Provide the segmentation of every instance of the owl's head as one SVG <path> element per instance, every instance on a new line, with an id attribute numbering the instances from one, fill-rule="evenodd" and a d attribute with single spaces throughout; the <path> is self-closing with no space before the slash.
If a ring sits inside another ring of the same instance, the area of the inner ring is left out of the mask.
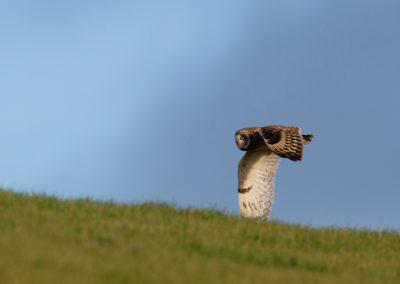
<path id="1" fill-rule="evenodd" d="M 239 149 L 244 151 L 261 150 L 266 150 L 268 149 L 264 140 L 261 135 L 259 131 L 261 129 L 258 127 L 249 127 L 238 130 L 235 134 L 235 137 L 236 143 Z"/>
<path id="2" fill-rule="evenodd" d="M 250 134 L 246 129 L 242 129 L 238 131 L 237 131 L 235 135 L 236 144 L 240 150 L 246 151 L 248 150 L 251 143 L 251 139 Z"/>

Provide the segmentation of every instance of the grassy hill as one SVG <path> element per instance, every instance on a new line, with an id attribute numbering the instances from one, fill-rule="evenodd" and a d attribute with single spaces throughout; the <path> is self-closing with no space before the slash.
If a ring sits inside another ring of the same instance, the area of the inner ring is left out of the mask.
<path id="1" fill-rule="evenodd" d="M 400 235 L 395 232 L 373 232 L 344 229 L 319 229 L 273 222 L 267 224 L 226 215 L 218 211 L 193 209 L 180 210 L 164 204 L 152 204 L 124 205 L 94 202 L 88 199 L 63 201 L 52 197 L 26 195 L 0 190 L 0 283 L 219 283 L 400 283 Z"/>

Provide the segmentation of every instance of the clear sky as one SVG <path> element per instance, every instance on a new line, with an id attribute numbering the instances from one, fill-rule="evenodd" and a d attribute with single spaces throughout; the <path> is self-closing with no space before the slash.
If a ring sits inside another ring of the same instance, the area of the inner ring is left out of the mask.
<path id="1" fill-rule="evenodd" d="M 234 144 L 234 133 L 238 128 L 276 124 L 299 126 L 303 132 L 315 134 L 315 139 L 307 148 L 302 162 L 281 161 L 275 183 L 275 202 L 271 216 L 285 221 L 318 226 L 353 226 L 373 228 L 400 228 L 399 144 L 400 138 L 400 1 L 327 1 L 315 0 L 293 1 L 146 1 L 1 1 L 0 8 L 0 185 L 19 191 L 43 192 L 63 197 L 89 197 L 127 202 L 151 200 L 174 202 L 180 206 L 215 207 L 237 213 L 237 164 L 243 154 Z"/>

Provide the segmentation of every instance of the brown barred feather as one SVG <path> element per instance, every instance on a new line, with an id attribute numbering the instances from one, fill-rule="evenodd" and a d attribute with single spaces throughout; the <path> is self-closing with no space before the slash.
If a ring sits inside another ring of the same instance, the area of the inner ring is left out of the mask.
<path id="1" fill-rule="evenodd" d="M 301 161 L 303 154 L 303 148 L 304 144 L 303 142 L 303 138 L 300 132 L 300 128 L 296 127 L 292 127 L 280 125 L 273 125 L 269 126 L 263 127 L 261 129 L 262 136 L 264 137 L 265 141 L 272 151 L 278 155 L 283 158 L 288 158 L 294 161 Z"/>

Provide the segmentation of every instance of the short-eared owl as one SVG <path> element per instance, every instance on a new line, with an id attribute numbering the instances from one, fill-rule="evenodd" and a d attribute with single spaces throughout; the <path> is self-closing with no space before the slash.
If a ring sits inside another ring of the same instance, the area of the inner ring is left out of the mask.
<path id="1" fill-rule="evenodd" d="M 259 217 L 268 219 L 269 217 L 274 197 L 274 177 L 280 158 L 287 158 L 293 161 L 301 161 L 303 154 L 303 146 L 312 141 L 314 135 L 302 135 L 300 128 L 280 125 L 272 125 L 263 127 L 250 127 L 241 129 L 236 132 L 235 137 L 238 148 L 246 152 L 239 164 L 238 169 L 238 197 L 241 216 L 248 218 L 255 218 Z"/>

